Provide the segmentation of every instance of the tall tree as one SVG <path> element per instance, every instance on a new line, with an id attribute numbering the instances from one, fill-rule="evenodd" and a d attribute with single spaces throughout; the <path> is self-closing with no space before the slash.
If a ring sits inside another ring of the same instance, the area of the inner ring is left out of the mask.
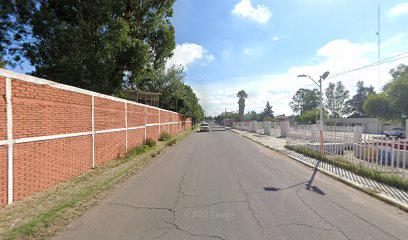
<path id="1" fill-rule="evenodd" d="M 272 109 L 272 107 L 269 102 L 270 101 L 267 101 L 266 106 L 264 110 L 261 115 L 261 120 L 263 121 L 265 119 L 270 119 L 274 117 L 274 113 Z"/>
<path id="2" fill-rule="evenodd" d="M 350 99 L 346 102 L 346 106 L 347 106 L 345 110 L 347 114 L 351 114 L 350 115 L 349 117 L 358 118 L 363 117 L 367 117 L 367 115 L 364 110 L 364 102 L 369 94 L 374 93 L 374 89 L 373 86 L 367 87 L 364 86 L 364 82 L 362 81 L 358 81 L 357 84 L 357 90 L 355 95 Z"/>
<path id="3" fill-rule="evenodd" d="M 193 117 L 196 122 L 201 121 L 203 117 L 203 111 L 198 99 L 192 88 L 184 83 L 185 74 L 182 67 L 178 66 L 172 66 L 165 71 L 158 72 L 154 78 L 150 79 L 145 79 L 134 86 L 143 90 L 161 93 L 160 99 L 160 103 L 159 107 L 170 110 L 178 112 L 184 114 L 188 117 Z"/>
<path id="4" fill-rule="evenodd" d="M 365 102 L 364 103 L 364 110 L 367 114 L 367 115 L 371 117 L 382 118 L 391 118 L 393 117 L 395 112 L 392 108 L 390 100 L 387 97 L 384 93 L 376 94 L 377 93 L 373 93 L 369 94 Z"/>
<path id="5" fill-rule="evenodd" d="M 124 76 L 133 82 L 137 82 L 146 77 L 153 76 L 156 71 L 161 71 L 164 67 L 166 59 L 170 57 L 175 46 L 174 29 L 170 21 L 173 14 L 173 4 L 175 0 L 120 0 L 116 1 L 104 0 L 87 1 L 71 0 L 51 0 L 47 1 L 35 0 L 17 0 L 5 2 L 12 2 L 16 13 L 24 11 L 25 15 L 15 14 L 17 21 L 12 18 L 4 21 L 19 26 L 14 29 L 30 29 L 29 37 L 15 42 L 22 46 L 24 55 L 35 68 L 34 75 L 71 85 L 104 93 L 111 94 L 121 89 Z M 30 3 L 32 4 L 18 4 L 19 2 Z"/>
<path id="6" fill-rule="evenodd" d="M 303 115 L 304 112 L 313 110 L 314 109 L 318 108 L 319 104 L 320 104 L 319 97 L 319 91 L 316 89 L 311 90 L 302 88 L 297 91 L 293 97 L 291 102 L 289 104 L 293 111 L 294 112 L 300 114 L 298 115 Z"/>
<path id="7" fill-rule="evenodd" d="M 408 66 L 404 65 L 400 65 L 395 69 L 391 70 L 390 72 L 393 77 L 393 80 L 384 86 L 384 93 L 390 102 L 391 106 L 395 113 L 399 114 L 393 116 L 400 119 L 408 117 Z"/>
<path id="8" fill-rule="evenodd" d="M 245 103 L 245 99 L 248 98 L 248 94 L 243 90 L 240 90 L 237 94 L 237 96 L 239 99 L 238 103 L 239 107 L 239 119 L 241 122 L 244 121 L 244 117 Z"/>
<path id="9" fill-rule="evenodd" d="M 329 83 L 329 85 L 325 92 L 326 96 L 326 106 L 327 108 L 330 112 L 332 117 L 337 118 L 342 117 L 346 112 L 346 104 L 345 104 L 349 96 L 349 91 L 344 88 L 346 87 L 342 84 L 341 80 L 335 84 L 333 83 Z"/>

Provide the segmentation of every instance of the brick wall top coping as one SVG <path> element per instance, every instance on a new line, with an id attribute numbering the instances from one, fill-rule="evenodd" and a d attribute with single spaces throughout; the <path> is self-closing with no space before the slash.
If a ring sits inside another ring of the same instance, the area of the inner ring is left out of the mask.
<path id="1" fill-rule="evenodd" d="M 179 113 L 168 110 L 163 109 L 148 105 L 131 101 L 124 99 L 103 94 L 71 86 L 40 78 L 28 75 L 15 72 L 1 68 L 0 69 L 0 76 L 13 79 L 20 80 L 32 83 L 45 85 L 60 89 L 61 89 L 73 92 L 81 93 L 87 95 L 108 99 L 119 102 L 131 104 L 150 108 L 155 109 L 162 111 L 179 114 Z"/>

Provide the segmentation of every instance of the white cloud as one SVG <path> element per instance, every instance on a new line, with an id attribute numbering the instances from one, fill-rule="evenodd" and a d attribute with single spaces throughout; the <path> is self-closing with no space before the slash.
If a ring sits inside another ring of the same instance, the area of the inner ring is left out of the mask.
<path id="1" fill-rule="evenodd" d="M 319 49 L 318 48 L 316 56 L 332 57 L 336 57 L 345 56 L 349 57 L 354 56 L 359 56 L 372 52 L 376 52 L 377 48 L 376 43 L 372 42 L 366 43 L 351 43 L 349 40 L 345 39 L 337 39 L 339 40 L 334 40 L 329 42 Z"/>
<path id="2" fill-rule="evenodd" d="M 184 43 L 180 45 L 176 45 L 176 47 L 173 52 L 173 56 L 167 61 L 166 66 L 169 67 L 173 65 L 182 65 L 186 70 L 188 66 L 196 62 L 200 62 L 201 64 L 206 65 L 211 62 L 216 58 L 206 50 L 203 46 L 193 43 Z"/>
<path id="3" fill-rule="evenodd" d="M 316 79 L 325 71 L 332 72 L 328 79 L 324 81 L 324 88 L 326 88 L 329 82 L 333 82 L 342 81 L 350 92 L 350 95 L 354 95 L 357 81 L 363 80 L 366 85 L 373 85 L 377 91 L 381 89 L 384 84 L 392 78 L 389 74 L 389 70 L 402 63 L 408 64 L 408 58 L 401 59 L 397 61 L 382 64 L 380 68 L 381 82 L 378 81 L 378 68 L 374 67 L 352 72 L 345 75 L 333 78 L 334 74 L 367 65 L 376 62 L 377 58 L 377 54 L 375 46 L 376 42 L 353 43 L 346 39 L 337 39 L 329 42 L 316 50 L 316 54 L 312 58 L 318 57 L 319 62 L 311 64 L 294 66 L 290 67 L 287 71 L 277 74 L 263 74 L 252 76 L 246 76 L 222 80 L 216 83 L 199 86 L 193 86 L 194 90 L 197 92 L 206 114 L 213 115 L 217 115 L 226 109 L 229 111 L 234 111 L 238 110 L 236 94 L 239 90 L 243 89 L 247 92 L 249 96 L 246 102 L 246 111 L 254 110 L 258 112 L 262 111 L 265 107 L 266 101 L 270 101 L 276 114 L 292 114 L 289 103 L 294 93 L 300 88 L 304 87 L 313 88 L 312 82 L 306 78 L 296 78 L 300 74 L 306 74 Z M 399 34 L 383 41 L 382 50 L 383 59 L 404 52 L 408 55 L 408 46 L 404 44 L 407 34 Z"/>
<path id="4" fill-rule="evenodd" d="M 285 38 L 289 38 L 288 37 L 287 35 L 284 35 L 280 36 L 275 36 L 270 39 L 273 41 L 277 41 L 281 40 Z"/>
<path id="5" fill-rule="evenodd" d="M 397 17 L 404 14 L 408 14 L 408 2 L 404 2 L 406 3 L 402 3 L 398 4 L 390 9 L 389 11 L 389 15 L 392 17 Z"/>
<path id="6" fill-rule="evenodd" d="M 274 36 L 272 39 L 272 41 L 276 41 L 280 40 L 280 37 L 278 36 Z"/>
<path id="7" fill-rule="evenodd" d="M 251 2 L 250 0 L 242 0 L 238 3 L 237 3 L 232 11 L 232 15 L 233 14 L 240 17 L 250 19 L 248 20 L 254 21 L 258 23 L 267 23 L 272 15 L 272 14 L 267 6 L 263 5 L 259 5 L 259 4 L 254 7 Z"/>

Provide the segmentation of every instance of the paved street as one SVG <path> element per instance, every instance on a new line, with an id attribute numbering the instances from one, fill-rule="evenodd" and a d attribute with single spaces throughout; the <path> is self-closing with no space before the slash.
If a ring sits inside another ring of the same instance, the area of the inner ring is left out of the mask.
<path id="1" fill-rule="evenodd" d="M 148 167 L 117 188 L 108 198 L 71 224 L 55 239 L 232 239 L 382 239 L 408 239 L 408 214 L 320 173 L 311 182 L 313 170 L 285 156 L 256 144 L 236 134 L 218 127 L 213 127 L 210 133 L 194 133 L 163 154 Z"/>

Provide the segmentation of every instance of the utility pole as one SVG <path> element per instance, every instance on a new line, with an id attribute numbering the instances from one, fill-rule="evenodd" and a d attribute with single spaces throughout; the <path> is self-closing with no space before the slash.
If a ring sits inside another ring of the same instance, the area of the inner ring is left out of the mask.
<path id="1" fill-rule="evenodd" d="M 323 113 L 323 94 L 322 81 L 327 78 L 330 73 L 331 72 L 326 71 L 319 79 L 319 82 L 317 82 L 312 78 L 308 75 L 302 74 L 303 75 L 298 75 L 298 77 L 307 77 L 310 79 L 319 87 L 320 91 L 320 155 L 323 156 L 324 144 L 324 132 Z"/>

